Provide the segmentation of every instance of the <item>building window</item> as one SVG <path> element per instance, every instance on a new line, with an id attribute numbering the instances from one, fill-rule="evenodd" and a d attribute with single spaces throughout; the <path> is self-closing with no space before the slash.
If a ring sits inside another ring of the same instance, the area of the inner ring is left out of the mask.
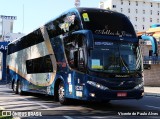
<path id="1" fill-rule="evenodd" d="M 128 13 L 130 13 L 130 7 L 128 10 Z"/>
<path id="2" fill-rule="evenodd" d="M 121 12 L 123 12 L 123 8 L 121 8 Z"/>
<path id="3" fill-rule="evenodd" d="M 159 19 L 157 19 L 157 23 L 159 23 Z"/>
<path id="4" fill-rule="evenodd" d="M 145 18 L 143 16 L 143 22 L 145 22 Z"/>
<path id="5" fill-rule="evenodd" d="M 116 8 L 116 5 L 113 5 L 113 8 Z"/>
<path id="6" fill-rule="evenodd" d="M 159 9 L 160 5 L 158 2 L 158 7 Z"/>
<path id="7" fill-rule="evenodd" d="M 136 1 L 136 6 L 138 6 L 138 1 Z"/>
<path id="8" fill-rule="evenodd" d="M 145 14 L 145 10 L 143 10 L 143 14 Z"/>
<path id="9" fill-rule="evenodd" d="M 145 2 L 142 3 L 145 4 Z"/>
<path id="10" fill-rule="evenodd" d="M 152 22 L 152 18 L 150 18 L 150 22 Z"/>
<path id="11" fill-rule="evenodd" d="M 137 21 L 137 17 L 135 17 L 135 21 Z"/>
<path id="12" fill-rule="evenodd" d="M 123 5 L 123 0 L 121 0 L 121 5 Z"/>
<path id="13" fill-rule="evenodd" d="M 130 1 L 128 1 L 129 3 L 129 5 L 131 5 Z"/>
<path id="14" fill-rule="evenodd" d="M 157 15 L 159 15 L 159 11 L 158 10 Z"/>
<path id="15" fill-rule="evenodd" d="M 137 30 L 137 25 L 135 25 L 135 29 Z"/>
<path id="16" fill-rule="evenodd" d="M 153 4 L 151 2 L 151 7 L 153 7 Z"/>
<path id="17" fill-rule="evenodd" d="M 129 21 L 130 20 L 130 16 L 128 16 Z"/>
<path id="18" fill-rule="evenodd" d="M 150 14 L 152 15 L 152 10 L 150 10 Z"/>
<path id="19" fill-rule="evenodd" d="M 138 13 L 138 10 L 136 8 L 136 13 Z"/>
<path id="20" fill-rule="evenodd" d="M 143 30 L 146 28 L 144 27 L 146 26 L 142 25 Z"/>

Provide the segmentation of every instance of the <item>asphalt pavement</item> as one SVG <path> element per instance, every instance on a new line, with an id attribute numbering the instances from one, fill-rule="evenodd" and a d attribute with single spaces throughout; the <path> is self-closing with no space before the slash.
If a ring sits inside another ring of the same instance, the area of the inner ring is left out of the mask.
<path id="1" fill-rule="evenodd" d="M 114 111 L 116 109 L 126 109 L 132 111 L 130 112 L 137 110 L 135 109 L 146 110 L 160 110 L 160 106 L 158 102 L 159 102 L 160 92 L 160 87 L 154 87 L 146 86 L 144 87 L 145 95 L 144 97 L 141 101 L 140 99 L 137 103 L 135 100 L 127 101 L 117 102 L 119 101 L 114 101 L 109 105 L 107 105 L 109 109 Z M 49 105 L 52 103 L 46 102 L 41 102 L 39 99 L 36 103 L 36 99 L 31 100 L 31 97 L 26 98 L 24 97 L 18 97 L 18 100 L 16 96 L 17 95 L 12 95 L 12 97 L 15 101 L 16 98 L 19 102 L 11 102 L 12 104 L 11 106 L 17 105 L 17 107 L 19 107 L 18 103 L 21 104 L 20 108 L 26 108 L 26 104 L 28 105 L 29 103 L 29 107 L 33 107 L 40 108 L 38 107 L 44 108 L 59 109 L 59 111 L 61 111 L 60 109 L 71 109 L 74 107 L 68 106 L 61 107 L 55 103 L 55 106 L 54 103 L 52 107 L 48 106 L 49 103 Z M 75 106 L 74 109 L 76 108 L 78 110 L 90 110 L 88 111 L 94 113 L 94 109 L 96 109 L 96 111 L 100 111 L 103 112 L 107 110 L 103 110 L 104 107 L 99 106 L 101 107 L 96 106 L 96 108 L 91 106 L 87 107 L 81 107 L 78 105 L 79 106 Z M 9 106 L 8 107 L 10 106 L 9 102 L 6 102 L 2 100 L 0 103 L 5 103 Z M 0 111 L 3 110 L 5 110 L 2 104 L 2 108 L 0 105 Z M 1 85 L 1 87 L 3 90 L 3 86 L 5 88 L 7 87 L 5 85 Z M 70 119 L 75 119 L 68 116 L 65 118 Z M 45 119 L 46 118 L 45 116 L 41 119 Z M 62 117 L 59 119 L 63 119 L 64 119 L 64 118 L 64 115 L 63 118 Z M 2 89 L 1 92 L 3 95 L 3 91 Z M 31 103 L 35 103 L 35 105 L 33 104 Z M 25 118 L 23 119 L 27 119 L 29 118 Z M 17 119 L 16 118 L 13 118 L 13 119 Z M 20 119 L 21 118 L 17 118 L 18 119 Z M 1 114 L 0 117 L 1 119 Z M 137 117 L 135 118 L 136 119 L 137 119 Z M 155 95 L 155 99 L 154 97 Z M 76 113 L 75 111 L 74 113 Z M 125 117 L 124 115 L 123 117 Z M 128 118 L 127 116 L 126 118 Z M 7 93 L 6 94 L 7 96 Z M 159 97 L 156 97 L 157 96 Z M 139 116 L 138 118 L 139 119 Z"/>
<path id="2" fill-rule="evenodd" d="M 145 95 L 148 96 L 156 96 L 160 97 L 160 87 L 156 87 L 146 86 L 144 88 Z M 4 110 L 3 109 L 0 105 L 0 110 Z M 3 85 L 0 86 L 6 88 L 6 86 L 5 85 L 1 86 Z"/>

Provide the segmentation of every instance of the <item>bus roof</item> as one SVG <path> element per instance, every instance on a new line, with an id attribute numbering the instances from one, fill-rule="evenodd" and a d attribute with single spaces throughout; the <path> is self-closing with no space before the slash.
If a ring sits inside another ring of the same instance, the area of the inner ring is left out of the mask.
<path id="1" fill-rule="evenodd" d="M 106 12 L 110 14 L 114 14 L 117 15 L 115 14 L 122 16 L 126 16 L 124 14 L 114 11 L 104 9 L 98 8 L 91 8 L 83 7 L 79 7 L 77 8 L 72 8 L 68 10 L 63 12 L 63 13 L 56 17 L 50 20 L 44 24 L 44 25 L 49 23 L 61 16 L 69 12 L 73 12 L 72 11 L 81 13 L 82 12 Z M 22 36 L 21 38 L 13 40 L 13 41 L 8 44 L 8 45 L 11 44 L 12 44 L 18 41 L 19 40 L 21 40 Z M 29 33 L 24 36 L 22 37 L 24 37 L 33 32 L 41 27 L 40 25 L 39 27 Z"/>
<path id="2" fill-rule="evenodd" d="M 119 15 L 126 16 L 124 14 L 114 11 L 105 9 L 97 8 L 90 8 L 84 7 L 81 7 L 77 8 L 72 8 L 79 11 L 77 12 L 84 12 L 84 11 L 88 12 L 86 11 L 90 12 L 94 11 L 95 12 L 105 12 Z M 72 9 L 71 8 L 71 10 L 72 10 Z"/>

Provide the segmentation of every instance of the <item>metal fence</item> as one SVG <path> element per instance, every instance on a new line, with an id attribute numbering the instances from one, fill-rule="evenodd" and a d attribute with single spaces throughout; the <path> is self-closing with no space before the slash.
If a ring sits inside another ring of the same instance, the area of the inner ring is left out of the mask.
<path id="1" fill-rule="evenodd" d="M 160 56 L 144 56 L 143 59 L 143 64 L 160 64 Z"/>

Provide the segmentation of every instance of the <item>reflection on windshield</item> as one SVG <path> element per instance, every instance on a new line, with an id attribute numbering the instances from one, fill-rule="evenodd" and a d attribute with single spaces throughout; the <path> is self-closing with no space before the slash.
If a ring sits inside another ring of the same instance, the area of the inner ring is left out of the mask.
<path id="1" fill-rule="evenodd" d="M 117 36 L 132 37 L 136 37 L 136 35 L 133 27 L 131 23 L 127 17 L 121 14 L 117 13 L 112 13 L 99 11 L 86 11 L 88 12 L 83 12 L 82 11 L 81 16 L 84 22 L 84 29 L 88 29 L 92 31 L 94 34 L 105 35 Z"/>
<path id="2" fill-rule="evenodd" d="M 98 71 L 102 71 L 110 73 L 128 73 L 136 71 L 141 70 L 141 56 L 139 48 L 134 45 L 130 43 L 120 44 L 119 45 L 118 43 L 111 46 L 107 46 L 107 48 L 96 48 L 93 50 L 91 50 L 91 54 L 89 62 L 89 65 L 90 69 Z"/>

